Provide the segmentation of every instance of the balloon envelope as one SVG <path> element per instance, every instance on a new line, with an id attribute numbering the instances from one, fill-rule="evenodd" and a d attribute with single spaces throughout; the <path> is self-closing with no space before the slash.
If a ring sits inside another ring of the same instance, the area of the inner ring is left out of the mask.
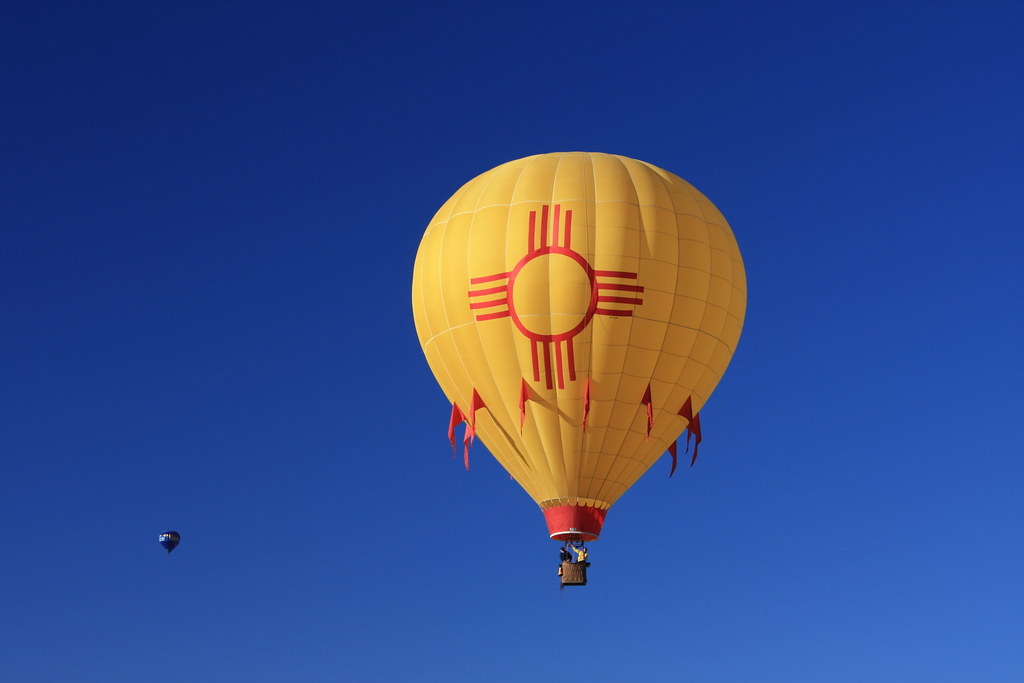
<path id="1" fill-rule="evenodd" d="M 746 279 L 739 249 L 728 223 L 714 205 L 686 181 L 651 164 L 620 156 L 590 153 L 556 153 L 529 157 L 498 166 L 465 184 L 439 209 L 423 235 L 414 267 L 412 299 L 415 324 L 426 359 L 447 397 L 455 406 L 453 423 L 464 418 L 500 463 L 544 511 L 552 538 L 597 538 L 607 510 L 669 448 L 710 396 L 730 361 L 740 336 L 746 305 Z"/>
<path id="2" fill-rule="evenodd" d="M 179 543 L 181 538 L 179 533 L 175 531 L 166 531 L 159 535 L 159 544 L 166 549 L 168 553 L 169 553 L 175 549 Z"/>

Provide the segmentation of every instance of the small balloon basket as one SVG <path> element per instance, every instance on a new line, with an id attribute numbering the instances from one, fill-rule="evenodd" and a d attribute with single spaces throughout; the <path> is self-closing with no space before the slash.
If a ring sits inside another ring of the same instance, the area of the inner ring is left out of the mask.
<path id="1" fill-rule="evenodd" d="M 588 562 L 575 562 L 563 561 L 559 571 L 562 586 L 585 586 L 587 583 L 587 567 L 591 564 Z"/>

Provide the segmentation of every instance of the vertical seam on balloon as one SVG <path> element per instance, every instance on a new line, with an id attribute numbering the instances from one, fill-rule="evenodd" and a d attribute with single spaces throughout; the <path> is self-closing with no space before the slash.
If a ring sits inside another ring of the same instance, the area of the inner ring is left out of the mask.
<path id="1" fill-rule="evenodd" d="M 571 439 L 570 452 L 573 459 L 573 476 L 571 482 L 571 488 L 566 491 L 571 503 L 581 504 L 583 497 L 581 483 L 581 474 L 584 463 L 584 437 L 581 418 L 579 426 L 574 423 Z M 575 349 L 576 339 L 568 339 L 567 344 L 567 363 L 569 367 L 570 389 L 566 392 L 567 400 L 573 404 L 573 415 L 582 415 L 582 398 L 579 391 L 579 385 L 573 383 L 579 379 L 575 369 L 576 357 Z M 582 205 L 584 209 L 584 219 L 586 218 L 587 194 L 585 169 L 586 153 L 566 154 L 566 159 L 571 158 L 577 165 L 580 175 L 579 186 L 582 191 Z M 564 213 L 564 243 L 567 248 L 572 249 L 571 214 L 567 209 Z M 590 324 L 581 331 L 579 343 L 583 343 Z M 585 246 L 582 253 L 587 263 L 587 250 Z M 567 471 L 567 484 L 570 477 Z"/>
<path id="2" fill-rule="evenodd" d="M 607 452 L 611 454 L 609 468 L 605 473 L 598 495 L 605 500 L 615 500 L 621 495 L 623 487 L 622 482 L 618 479 L 624 466 L 622 453 L 624 445 L 632 438 L 634 424 L 641 410 L 640 395 L 636 396 L 635 406 L 632 397 L 621 397 L 621 378 L 625 376 L 642 380 L 643 378 L 625 370 L 635 330 L 632 318 L 625 345 L 624 362 L 619 372 L 619 381 L 615 391 L 616 401 L 626 407 L 633 407 L 633 417 L 623 431 L 616 446 Z M 632 205 L 635 211 L 638 258 L 637 270 L 639 274 L 639 262 L 642 246 L 644 225 L 639 196 L 628 161 L 621 157 L 615 155 L 611 156 L 622 168 L 628 179 L 628 185 L 633 195 Z M 608 443 L 607 431 L 604 444 Z"/>
<path id="3" fill-rule="evenodd" d="M 712 367 L 711 361 L 718 350 L 723 347 L 729 351 L 730 358 L 726 365 L 731 361 L 731 357 L 736 349 L 736 343 L 728 344 L 721 338 L 729 317 L 734 319 L 740 332 L 742 328 L 742 320 L 732 314 L 732 304 L 739 290 L 736 280 L 736 272 L 743 272 L 742 259 L 734 236 L 728 222 L 718 209 L 700 191 L 694 190 L 698 197 L 697 205 L 702 208 L 702 202 L 709 203 L 721 219 L 721 223 L 716 218 L 713 223 L 704 218 L 705 228 L 709 234 L 709 247 L 712 257 L 715 250 L 711 249 L 710 224 L 723 233 L 729 242 L 729 248 L 725 252 L 729 260 L 730 270 L 729 277 L 725 278 L 709 270 L 709 296 L 711 285 L 715 279 L 726 280 L 729 286 L 729 299 L 724 307 L 708 302 L 705 309 L 705 318 L 707 310 L 713 307 L 722 310 L 727 319 L 714 337 L 716 346 L 708 363 L 703 363 L 703 369 L 695 384 L 694 391 L 694 400 L 700 406 L 695 412 L 699 412 L 723 377 L 725 368 L 720 372 Z M 696 391 L 710 372 L 714 377 L 711 389 L 705 393 Z M 700 327 L 704 327 L 703 318 Z M 705 211 L 701 208 L 702 216 Z"/>
<path id="4" fill-rule="evenodd" d="M 463 357 L 461 353 L 457 353 L 463 373 L 470 384 L 468 396 L 459 396 L 463 407 L 467 407 L 472 399 L 472 391 L 477 388 L 475 380 L 465 362 L 461 362 Z M 446 327 L 450 332 L 455 329 L 451 324 L 448 308 L 446 303 L 447 299 L 444 294 L 444 289 L 442 286 L 441 297 L 442 308 L 444 312 Z M 472 240 L 473 225 L 476 215 L 476 207 L 471 213 L 470 224 L 468 229 L 467 244 L 467 251 L 469 251 Z M 481 199 L 487 187 L 494 177 L 489 177 L 483 188 L 478 193 L 474 206 L 479 207 Z M 475 332 L 477 332 L 477 342 L 481 347 L 483 346 L 479 336 L 477 325 L 474 321 L 472 324 Z M 454 212 L 454 209 L 445 223 L 445 232 L 442 236 L 442 242 L 447 232 L 451 216 Z M 499 463 L 511 472 L 511 467 L 517 467 L 517 464 L 513 461 L 507 466 L 499 461 Z M 466 274 L 469 275 L 469 260 L 467 255 L 465 260 L 466 266 Z M 478 417 L 478 419 L 488 419 L 485 412 Z M 439 248 L 439 256 L 443 259 L 444 250 Z M 454 335 L 452 335 L 453 346 L 455 340 Z M 492 406 L 488 405 L 489 410 L 493 410 Z M 454 207 L 457 202 L 452 202 Z M 451 370 L 449 369 L 449 374 L 451 377 Z M 486 357 L 486 350 L 483 355 Z M 458 352 L 458 346 L 455 347 Z M 489 418 L 493 422 L 493 418 Z M 479 424 L 477 429 L 479 432 Z"/>
<path id="5" fill-rule="evenodd" d="M 461 188 L 451 199 L 451 209 L 443 222 L 444 228 L 441 232 L 439 245 L 437 250 L 438 266 L 438 273 L 442 272 L 441 268 L 444 252 L 443 246 L 450 221 L 454 213 L 454 209 L 462 192 Z M 458 403 L 462 398 L 458 393 L 458 386 L 451 368 L 443 355 L 438 353 L 438 357 L 447 376 L 456 393 L 451 399 L 453 403 Z M 450 336 L 453 328 L 450 323 L 447 307 L 445 303 L 444 290 L 442 286 L 439 299 L 444 320 L 444 326 Z M 437 334 L 432 340 L 442 336 Z M 452 340 L 454 346 L 454 334 Z"/>
<path id="6" fill-rule="evenodd" d="M 549 236 L 547 244 L 554 245 L 555 228 L 554 223 L 560 212 L 555 210 L 555 193 L 559 180 L 559 171 L 566 156 L 565 154 L 559 154 L 552 174 L 547 203 L 551 208 L 544 212 L 541 236 L 543 245 L 545 235 Z M 559 416 L 557 434 L 558 454 L 553 454 L 552 471 L 560 473 L 562 486 L 555 487 L 568 495 L 568 473 L 565 461 L 565 445 L 562 429 L 562 420 Z M 551 374 L 551 363 L 547 363 L 546 368 L 555 398 L 555 411 L 558 416 L 563 415 L 563 402 L 565 394 L 561 374 L 561 352 L 557 343 L 554 350 L 558 354 L 559 376 L 555 382 Z M 547 275 L 548 289 L 547 312 L 554 313 L 554 292 L 552 274 L 553 259 L 549 258 Z M 546 360 L 551 345 L 545 344 Z"/>
<path id="7" fill-rule="evenodd" d="M 604 447 L 611 424 L 610 416 L 614 414 L 614 404 L 621 374 L 621 368 L 616 374 L 614 387 L 610 385 L 610 381 L 605 380 L 604 386 L 600 387 L 600 398 L 591 397 L 591 401 L 596 405 L 604 404 L 605 401 L 611 401 L 612 409 L 608 411 L 608 421 L 600 427 L 600 442 L 596 448 L 588 449 L 593 455 L 593 462 L 588 471 L 590 482 L 588 489 L 591 493 L 590 498 L 603 500 L 601 492 L 606 482 L 606 475 L 601 474 L 601 465 L 605 458 Z M 603 254 L 599 254 L 597 248 L 598 241 L 597 236 L 598 232 L 601 228 L 597 221 L 598 199 L 601 190 L 598 186 L 597 157 L 592 156 L 591 161 L 593 176 L 594 210 L 594 231 L 593 263 L 596 265 Z M 593 360 L 593 353 L 595 346 L 594 340 L 597 336 L 597 325 L 605 323 L 595 320 L 591 323 L 593 327 L 591 352 Z M 604 155 L 599 158 L 605 163 L 615 158 L 611 155 Z M 595 431 L 592 426 L 591 435 L 593 442 L 597 442 Z M 591 362 L 591 376 L 593 376 L 595 365 Z M 592 421 L 596 416 L 591 416 Z"/>
<path id="8" fill-rule="evenodd" d="M 640 475 L 633 477 L 633 473 L 644 463 L 636 459 L 636 454 L 650 447 L 646 427 L 642 430 L 633 430 L 637 418 L 635 416 L 625 434 L 617 453 L 616 464 L 620 467 L 615 473 L 618 490 L 608 494 L 607 498 L 618 499 Z M 640 375 L 630 375 L 642 380 L 646 379 L 652 390 L 652 412 L 656 412 L 655 405 L 664 403 L 664 397 L 658 398 L 658 388 L 653 386 L 654 373 L 660 353 L 656 352 L 653 365 L 644 368 Z M 645 240 L 649 225 L 644 216 L 644 207 L 652 206 L 657 210 L 658 204 L 642 203 L 637 195 L 637 208 L 640 219 L 639 242 L 642 259 L 645 248 Z M 634 172 L 643 169 L 647 174 L 642 180 L 646 183 L 654 175 L 646 164 L 639 161 L 638 165 L 625 164 L 629 173 L 631 185 L 635 188 L 640 184 Z M 646 352 L 650 350 L 633 343 L 637 333 L 635 326 L 631 330 L 629 342 L 630 348 L 636 347 Z M 636 409 L 640 415 L 642 404 L 638 398 Z M 657 260 L 655 254 L 651 253 L 646 260 Z M 641 314 L 638 318 L 656 323 L 657 321 L 646 318 Z M 664 344 L 664 332 L 660 343 Z"/>
<path id="9" fill-rule="evenodd" d="M 693 351 L 702 333 L 704 319 L 706 315 L 708 304 L 706 295 L 703 302 L 704 306 L 701 312 L 701 317 L 696 329 L 696 333 L 685 355 L 686 360 L 683 370 L 685 372 L 690 363 L 694 363 L 703 367 L 694 383 L 692 390 L 694 394 L 694 402 L 699 402 L 702 407 L 704 401 L 699 400 L 704 396 L 697 393 L 707 367 L 706 364 L 696 361 L 693 357 Z M 695 196 L 697 190 L 687 182 L 687 192 L 699 215 L 695 215 L 702 223 L 705 233 L 705 241 L 704 245 L 708 253 L 708 260 L 709 264 L 707 274 L 709 279 L 708 288 L 708 295 L 710 295 L 711 279 L 713 267 L 711 248 L 711 239 L 705 215 L 699 197 Z M 694 413 L 699 412 L 699 406 L 694 406 Z"/>
<path id="10" fill-rule="evenodd" d="M 633 428 L 641 409 L 641 397 L 637 395 L 635 411 L 615 449 L 611 466 L 606 475 L 606 479 L 601 489 L 601 498 L 616 500 L 622 493 L 624 482 L 620 481 L 623 472 L 627 466 L 626 461 L 630 458 L 625 451 L 626 446 L 632 441 L 637 441 L 631 437 L 634 433 Z M 629 186 L 633 191 L 637 222 L 638 258 L 637 270 L 639 275 L 640 263 L 643 259 L 645 224 L 639 195 L 630 164 L 617 156 L 616 158 L 625 170 L 629 180 Z M 628 356 L 633 343 L 635 328 L 631 321 L 629 336 L 626 343 L 626 355 Z M 643 380 L 641 376 L 626 372 L 624 364 L 621 374 Z M 631 450 L 641 447 L 642 443 L 635 443 Z M 623 403 L 632 403 L 630 396 Z M 648 383 L 651 378 L 648 373 Z M 614 473 L 615 479 L 611 479 Z"/>
<path id="11" fill-rule="evenodd" d="M 617 475 L 616 468 L 620 450 L 629 437 L 632 431 L 632 426 L 640 412 L 640 396 L 637 395 L 634 415 L 614 450 L 615 455 L 609 459 L 610 464 L 602 479 L 602 484 L 598 491 L 598 497 L 604 500 L 617 497 L 614 493 L 609 493 L 610 489 L 621 488 L 621 482 L 611 479 L 613 472 Z M 640 242 L 643 238 L 643 218 L 638 195 L 629 166 L 623 158 L 615 155 L 608 155 L 621 166 L 629 180 L 628 186 L 632 190 L 635 213 L 637 220 L 637 242 L 638 254 L 642 251 Z M 632 403 L 633 397 L 627 397 L 619 398 L 619 388 L 622 382 L 618 380 L 615 393 L 615 401 L 628 405 Z M 635 327 L 630 317 L 630 326 L 627 337 L 626 346 L 626 353 L 627 357 Z M 604 455 L 604 446 L 608 441 L 608 434 L 606 430 L 601 451 Z M 619 378 L 626 374 L 624 365 L 619 374 Z M 637 269 L 639 273 L 639 255 Z"/>
<path id="12" fill-rule="evenodd" d="M 543 434 L 538 425 L 538 417 L 541 411 L 533 410 L 534 419 L 530 421 L 530 427 L 534 442 L 540 444 L 541 453 L 537 454 L 533 449 L 527 449 L 525 445 L 525 435 L 523 436 L 524 442 L 524 451 L 528 452 L 531 462 L 535 466 L 538 477 L 538 499 L 543 500 L 550 498 L 552 491 L 556 491 L 553 473 L 551 469 L 544 444 Z M 535 158 L 525 164 L 517 177 L 512 193 L 513 201 L 517 195 L 520 180 L 527 172 L 530 165 L 537 162 Z M 506 232 L 505 249 L 505 263 L 508 264 L 509 239 L 508 231 Z M 538 351 L 531 339 L 530 345 L 532 354 Z M 528 246 L 529 251 L 535 247 L 532 243 L 533 236 L 531 236 L 531 242 Z M 518 204 L 523 202 L 510 202 L 510 214 L 512 204 Z M 543 468 L 538 466 L 543 464 Z"/>
<path id="13" fill-rule="evenodd" d="M 489 391 L 499 398 L 500 408 L 495 407 L 494 401 L 487 402 L 487 411 L 478 420 L 482 417 L 491 421 L 497 431 L 503 433 L 511 445 L 515 446 L 515 436 L 510 435 L 502 426 L 502 422 L 496 418 L 496 412 L 500 411 L 508 420 L 512 420 L 512 416 L 508 409 L 508 402 L 504 400 L 503 392 L 492 372 L 487 372 L 485 377 L 489 383 Z M 486 182 L 480 190 L 474 207 L 470 224 L 467 245 L 466 264 L 471 263 L 473 235 L 477 225 L 477 219 L 481 208 L 504 206 L 508 209 L 507 204 L 492 204 L 482 207 L 482 201 L 495 177 L 492 173 L 487 178 Z M 492 358 L 481 336 L 481 327 L 475 323 L 473 327 L 478 344 L 488 368 L 492 367 Z M 497 458 L 494 451 L 498 450 L 498 444 L 486 444 L 491 452 L 492 457 Z M 500 320 L 491 324 L 501 324 L 507 328 L 511 329 L 510 321 Z M 481 389 L 474 380 L 472 389 Z M 508 470 L 509 466 L 499 460 L 498 462 Z"/>
<path id="14" fill-rule="evenodd" d="M 442 221 L 443 228 L 439 237 L 439 243 L 436 253 L 438 273 L 442 272 L 443 255 L 444 251 L 443 247 L 449 223 L 457 203 L 457 198 L 462 192 L 461 188 L 450 200 L 448 215 Z M 434 342 L 436 347 L 436 340 L 444 333 L 450 334 L 451 327 L 442 290 L 440 299 L 445 331 L 439 334 L 433 334 L 428 343 Z M 454 376 L 444 356 L 438 353 L 438 357 L 451 385 L 457 387 Z M 421 287 L 421 294 L 424 310 L 427 310 L 425 289 Z M 455 404 L 460 396 L 452 396 L 451 401 Z"/>
<path id="15" fill-rule="evenodd" d="M 587 153 L 580 156 L 580 163 L 583 175 L 582 187 L 583 191 L 583 206 L 585 211 L 582 232 L 584 236 L 584 256 L 588 263 L 596 264 L 596 196 L 596 176 L 594 155 Z M 578 501 L 581 493 L 584 502 L 594 502 L 596 498 L 596 491 L 593 485 L 593 475 L 600 453 L 594 454 L 588 447 L 588 434 L 581 421 L 577 446 L 579 455 L 576 481 Z M 594 338 L 595 320 L 584 329 L 584 342 L 586 346 L 587 367 L 582 379 L 585 392 L 592 376 L 594 364 Z M 586 471 L 590 485 L 583 489 L 584 473 Z M 588 163 L 590 168 L 590 178 L 585 174 Z"/>
<path id="16" fill-rule="evenodd" d="M 541 445 L 542 454 L 534 454 L 531 449 L 527 448 L 527 433 L 520 435 L 523 451 L 527 456 L 534 474 L 535 489 L 536 501 L 538 503 L 551 497 L 551 492 L 557 492 L 554 486 L 554 477 L 544 447 L 544 442 L 537 422 L 537 418 L 540 411 L 534 405 L 533 415 L 534 419 L 528 421 L 530 433 L 533 442 Z M 535 164 L 539 157 L 535 156 L 528 159 L 520 170 L 513 186 L 509 204 L 509 216 L 513 205 L 521 203 L 515 201 L 520 181 L 526 173 L 530 165 Z M 507 268 L 509 261 L 509 231 L 506 229 L 504 260 Z M 519 355 L 519 346 L 515 345 L 516 356 L 519 361 L 519 367 L 523 365 Z M 530 346 L 532 354 L 536 350 L 531 340 Z M 543 463 L 544 469 L 539 467 Z"/>
<path id="17" fill-rule="evenodd" d="M 438 250 L 438 258 L 439 262 L 438 273 L 444 273 L 443 265 L 445 258 L 445 251 L 444 246 L 452 217 L 455 213 L 454 209 L 470 183 L 466 184 L 452 197 L 452 208 L 445 222 L 440 244 Z M 444 279 L 439 274 L 439 279 L 441 283 L 439 299 L 444 316 L 445 328 L 450 336 L 453 348 L 458 352 L 458 346 L 453 332 L 456 327 L 452 325 L 445 293 Z M 470 405 L 465 396 L 460 393 L 461 389 L 458 382 L 454 381 L 454 375 L 449 364 L 442 355 L 442 360 L 455 388 L 457 395 L 453 399 L 453 403 L 457 404 L 461 403 L 460 408 L 467 409 Z M 472 377 L 466 365 L 462 360 L 462 353 L 457 353 L 462 371 L 462 375 L 473 385 Z M 473 398 L 470 393 L 469 402 Z M 469 392 L 472 392 L 472 385 Z M 465 326 L 456 326 L 460 328 Z"/>
<path id="18" fill-rule="evenodd" d="M 679 371 L 672 383 L 672 387 L 664 398 L 661 405 L 662 414 L 661 424 L 656 426 L 651 435 L 651 440 L 665 445 L 656 452 L 650 451 L 645 459 L 637 460 L 625 479 L 634 482 L 644 475 L 649 469 L 661 459 L 665 451 L 684 429 L 679 428 L 677 433 L 675 426 L 674 408 L 675 402 L 681 400 L 672 393 L 680 389 L 680 379 L 685 372 L 688 356 L 684 356 Z M 670 327 L 682 327 L 674 323 L 676 309 L 680 296 L 678 277 L 678 269 L 682 259 L 683 242 L 680 224 L 680 219 L 683 215 L 676 206 L 669 180 L 660 174 L 656 174 L 663 185 L 669 197 L 674 221 L 676 244 L 675 258 L 677 273 L 666 334 L 662 341 L 662 353 L 666 352 L 664 345 Z M 670 439 L 665 439 L 665 432 L 676 432 Z M 684 396 L 679 404 L 686 400 Z M 687 182 L 683 187 L 689 186 Z"/>
<path id="19" fill-rule="evenodd" d="M 708 333 L 704 332 L 706 316 L 708 309 L 711 305 L 709 301 L 715 276 L 714 269 L 714 248 L 712 242 L 710 226 L 701 200 L 711 202 L 698 191 L 699 196 L 695 198 L 697 206 L 702 218 L 707 236 L 710 261 L 709 272 L 709 283 L 708 300 L 706 300 L 700 323 L 698 336 L 703 333 L 710 337 Z M 714 353 L 713 349 L 707 363 L 700 363 L 703 367 L 694 387 L 694 400 L 693 411 L 694 415 L 698 414 L 710 397 L 711 391 L 698 393 L 699 388 L 703 385 L 705 377 L 711 369 L 711 363 Z M 713 337 L 716 343 L 721 343 L 720 336 L 722 330 L 718 330 L 718 336 Z M 715 381 L 715 385 L 721 380 L 720 374 Z M 715 226 L 721 229 L 716 222 Z M 732 266 L 730 254 L 730 267 Z M 696 344 L 697 338 L 695 338 L 694 345 Z"/>
<path id="20" fill-rule="evenodd" d="M 664 448 L 654 451 L 649 448 L 649 443 L 647 439 L 643 441 L 636 440 L 632 451 L 626 457 L 631 463 L 622 471 L 622 477 L 627 486 L 639 479 L 663 454 Z M 674 262 L 677 274 L 680 260 L 680 239 L 679 216 L 675 209 L 671 190 L 665 178 L 646 163 L 642 162 L 652 176 L 657 179 L 668 198 L 669 204 L 666 210 L 671 210 L 676 248 Z M 678 275 L 673 287 L 671 306 L 661 339 L 659 352 L 650 375 L 653 380 L 665 349 L 665 344 L 672 322 L 678 295 Z M 656 419 L 656 423 L 649 440 L 659 444 L 669 424 L 664 413 L 660 421 Z M 655 415 L 659 412 L 666 413 L 671 409 L 668 405 L 669 399 L 678 382 L 678 376 L 661 400 L 651 402 L 657 404 Z M 642 457 L 638 457 L 638 453 L 647 453 Z"/>
<path id="21" fill-rule="evenodd" d="M 516 440 L 521 451 L 520 456 L 527 462 L 528 480 L 530 484 L 529 488 L 521 481 L 520 485 L 538 504 L 546 495 L 545 490 L 550 487 L 545 479 L 543 471 L 539 469 L 527 446 L 529 432 L 521 430 Z M 511 216 L 517 189 L 525 170 L 536 159 L 528 158 L 523 160 L 522 168 L 517 173 L 508 202 L 506 206 L 508 212 L 506 222 L 506 227 Z M 503 261 L 505 268 L 509 270 L 509 232 L 506 228 L 503 249 Z M 521 369 L 522 365 L 518 346 L 513 338 L 514 354 Z M 536 410 L 534 410 L 534 419 L 528 421 L 530 430 L 536 436 Z M 511 290 L 507 295 L 511 297 Z M 534 236 L 530 235 L 531 242 Z"/>
<path id="22" fill-rule="evenodd" d="M 661 456 L 661 452 L 657 452 L 655 459 L 651 460 L 652 449 L 660 440 L 666 424 L 664 417 L 653 427 L 649 438 L 645 430 L 636 433 L 632 428 L 636 421 L 635 417 L 620 446 L 617 459 L 621 461 L 621 466 L 616 475 L 621 490 L 609 497 L 617 499 L 630 486 Z M 678 244 L 678 224 L 670 191 L 663 177 L 645 162 L 638 162 L 637 166 L 627 165 L 631 183 L 636 188 L 639 184 L 633 170 L 644 173 L 642 181 L 663 189 L 670 205 L 663 208 L 657 200 L 652 204 L 641 204 L 637 196 L 637 204 L 641 222 L 640 240 L 641 252 L 644 247 L 644 239 L 647 233 L 647 224 L 643 219 L 643 206 L 652 206 L 655 210 L 662 209 L 671 212 L 676 241 Z M 645 368 L 639 379 L 647 379 L 654 392 L 652 404 L 654 414 L 665 411 L 667 397 L 663 394 L 659 400 L 657 396 L 658 387 L 654 386 L 655 375 L 664 345 L 671 319 L 670 315 L 669 321 L 663 325 L 659 349 L 655 353 L 653 364 Z M 648 260 L 658 260 L 657 254 L 651 253 Z M 654 323 L 659 322 L 639 315 L 640 320 L 647 320 Z M 635 330 L 631 330 L 630 343 L 632 347 Z M 631 440 L 629 434 L 637 434 Z M 675 301 L 673 290 L 673 306 Z M 652 439 L 657 443 L 651 444 Z"/>

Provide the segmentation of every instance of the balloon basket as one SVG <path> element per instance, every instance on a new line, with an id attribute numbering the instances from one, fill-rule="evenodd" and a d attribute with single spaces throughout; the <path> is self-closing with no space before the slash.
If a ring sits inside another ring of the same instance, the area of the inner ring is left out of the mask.
<path id="1" fill-rule="evenodd" d="M 559 574 L 562 586 L 583 586 L 587 584 L 587 574 L 586 570 L 590 563 L 588 562 L 577 563 L 566 561 L 561 564 Z"/>

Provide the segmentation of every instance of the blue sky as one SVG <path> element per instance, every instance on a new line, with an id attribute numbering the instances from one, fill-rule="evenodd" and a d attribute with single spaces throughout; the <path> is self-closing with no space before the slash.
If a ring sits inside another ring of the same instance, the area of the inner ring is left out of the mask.
<path id="1" fill-rule="evenodd" d="M 1024 678 L 1022 361 L 1024 92 L 1020 3 L 594 3 L 452 4 L 34 2 L 6 8 L 1 23 L 0 293 L 4 379 L 0 386 L 0 655 L 5 680 L 29 681 L 514 681 L 579 674 L 596 681 L 1016 681 Z M 557 554 L 535 505 L 477 443 L 468 474 L 445 441 L 449 408 L 419 352 L 409 304 L 412 261 L 429 217 L 463 182 L 500 163 L 532 154 L 575 150 L 621 153 L 670 169 L 706 193 L 730 220 L 744 255 L 749 283 L 748 318 L 734 363 L 702 414 L 701 460 L 669 480 L 667 457 L 618 502 L 592 550 L 591 585 L 559 593 L 554 572 Z M 182 533 L 182 545 L 168 558 L 156 536 L 169 527 Z"/>

